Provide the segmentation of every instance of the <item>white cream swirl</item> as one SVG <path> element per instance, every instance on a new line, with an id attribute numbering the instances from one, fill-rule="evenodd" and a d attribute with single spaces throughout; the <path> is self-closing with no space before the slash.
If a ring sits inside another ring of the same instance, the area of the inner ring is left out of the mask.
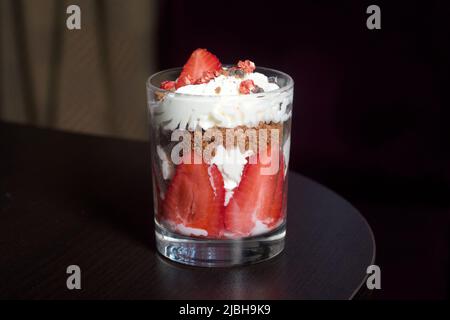
<path id="1" fill-rule="evenodd" d="M 261 122 L 272 122 L 276 123 L 283 122 L 291 117 L 291 111 L 289 107 L 293 98 L 292 90 L 271 92 L 280 89 L 278 85 L 272 82 L 262 73 L 253 72 L 241 79 L 222 75 L 204 84 L 190 85 L 179 88 L 175 93 L 168 93 L 161 102 L 155 104 L 154 113 L 156 122 L 166 130 L 185 129 L 192 131 L 199 127 L 205 130 L 213 127 L 232 128 L 239 126 L 245 126 L 252 127 L 256 126 Z M 253 80 L 255 84 L 263 89 L 265 93 L 259 93 L 244 95 L 239 95 L 239 88 L 241 81 L 249 79 Z"/>

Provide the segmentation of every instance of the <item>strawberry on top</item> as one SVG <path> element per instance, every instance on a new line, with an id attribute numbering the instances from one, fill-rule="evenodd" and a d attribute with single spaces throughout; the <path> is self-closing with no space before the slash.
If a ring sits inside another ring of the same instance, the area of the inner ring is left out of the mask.
<path id="1" fill-rule="evenodd" d="M 255 69 L 255 64 L 249 60 L 239 60 L 236 66 L 228 68 L 224 68 L 217 57 L 206 49 L 200 48 L 193 51 L 187 62 L 185 64 L 179 77 L 174 81 L 163 81 L 160 86 L 160 88 L 165 90 L 174 91 L 179 88 L 188 85 L 194 85 L 207 83 L 213 79 L 221 75 L 228 76 L 234 76 L 239 78 L 243 78 L 245 74 L 253 73 Z M 241 89 L 236 93 L 245 94 L 254 93 L 254 86 L 251 86 L 251 83 L 247 81 L 242 90 Z"/>

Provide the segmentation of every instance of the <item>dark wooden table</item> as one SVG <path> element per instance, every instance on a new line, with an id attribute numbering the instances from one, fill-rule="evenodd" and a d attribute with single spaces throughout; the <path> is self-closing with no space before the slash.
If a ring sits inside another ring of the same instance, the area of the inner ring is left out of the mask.
<path id="1" fill-rule="evenodd" d="M 211 269 L 187 267 L 170 262 L 156 253 L 154 244 L 149 149 L 147 143 L 66 133 L 10 124 L 0 123 L 0 298 L 41 299 L 63 298 L 190 299 L 351 299 L 365 283 L 367 265 L 374 263 L 375 247 L 373 235 L 366 221 L 348 202 L 324 187 L 296 173 L 290 172 L 287 245 L 284 253 L 272 260 L 255 265 L 225 269 Z M 69 291 L 66 287 L 66 267 L 73 264 L 79 265 L 82 273 L 82 290 Z"/>

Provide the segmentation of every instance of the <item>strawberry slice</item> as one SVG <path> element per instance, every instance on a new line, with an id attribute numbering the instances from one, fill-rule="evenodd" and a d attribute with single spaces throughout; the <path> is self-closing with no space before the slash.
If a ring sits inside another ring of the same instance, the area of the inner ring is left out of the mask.
<path id="1" fill-rule="evenodd" d="M 176 83 L 174 82 L 176 81 L 163 81 L 160 86 L 160 88 L 166 90 L 171 90 L 169 91 L 175 90 Z"/>
<path id="2" fill-rule="evenodd" d="M 280 164 L 279 169 L 276 180 L 276 186 L 273 194 L 272 203 L 270 210 L 260 210 L 257 215 L 257 219 L 258 219 L 264 223 L 270 228 L 276 225 L 282 216 L 283 195 L 284 179 L 284 159 L 280 155 Z"/>
<path id="3" fill-rule="evenodd" d="M 188 85 L 194 84 L 195 81 L 193 79 L 190 75 L 186 74 L 184 75 L 180 75 L 177 80 L 176 83 L 175 88 L 177 89 L 180 87 Z"/>
<path id="4" fill-rule="evenodd" d="M 225 209 L 224 217 L 225 229 L 234 234 L 240 236 L 249 236 L 257 221 L 258 220 L 270 227 L 274 226 L 279 220 L 282 214 L 283 185 L 284 181 L 283 166 L 283 160 L 280 152 L 280 165 L 278 171 L 272 175 L 265 175 L 261 174 L 261 168 L 270 167 L 270 164 L 262 164 L 260 160 L 254 165 L 250 160 L 244 169 L 241 181 L 229 203 Z"/>
<path id="5" fill-rule="evenodd" d="M 221 64 L 219 60 L 216 56 L 205 49 L 201 49 L 199 48 L 194 51 L 184 66 L 182 71 L 176 83 L 176 87 L 177 89 L 182 86 L 195 83 L 200 80 L 205 76 L 220 70 L 221 68 Z"/>
<path id="6" fill-rule="evenodd" d="M 177 166 L 175 174 L 167 191 L 163 205 L 163 219 L 176 224 L 182 224 L 187 227 L 205 230 L 208 238 L 215 238 L 220 236 L 223 229 L 223 206 L 225 194 L 224 183 L 221 173 L 215 165 L 209 167 L 206 163 L 198 164 L 186 164 L 184 163 Z"/>
<path id="7" fill-rule="evenodd" d="M 240 60 L 237 65 L 238 68 L 243 70 L 246 73 L 252 73 L 255 69 L 256 68 L 254 62 L 253 62 L 249 60 L 242 61 Z"/>
<path id="8" fill-rule="evenodd" d="M 249 79 L 247 80 L 245 80 L 240 83 L 239 92 L 242 94 L 248 94 L 254 90 L 256 86 L 255 85 L 253 81 L 254 80 Z"/>

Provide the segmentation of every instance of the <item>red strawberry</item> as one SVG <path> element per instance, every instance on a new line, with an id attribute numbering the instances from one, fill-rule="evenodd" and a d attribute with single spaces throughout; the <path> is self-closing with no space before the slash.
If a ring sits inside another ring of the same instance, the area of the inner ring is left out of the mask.
<path id="1" fill-rule="evenodd" d="M 220 75 L 221 74 L 217 71 L 205 71 L 200 79 L 199 79 L 194 83 L 197 84 L 206 83 L 213 79 L 214 78 Z"/>
<path id="2" fill-rule="evenodd" d="M 184 66 L 182 71 L 176 83 L 176 88 L 189 84 L 195 83 L 203 77 L 205 72 L 212 72 L 219 71 L 221 67 L 221 63 L 217 57 L 205 49 L 201 49 L 199 48 L 194 51 Z"/>
<path id="3" fill-rule="evenodd" d="M 254 84 L 253 80 L 249 79 L 247 80 L 245 80 L 240 83 L 239 92 L 242 94 L 248 94 L 256 88 L 255 84 Z"/>
<path id="4" fill-rule="evenodd" d="M 263 211 L 263 210 L 259 211 L 257 218 L 264 223 L 269 227 L 273 227 L 278 222 L 282 215 L 283 196 L 284 178 L 284 159 L 280 155 L 280 164 L 279 169 L 276 180 L 276 185 L 273 196 L 272 200 L 272 204 L 270 210 Z"/>
<path id="5" fill-rule="evenodd" d="M 229 203 L 225 209 L 224 217 L 226 230 L 241 236 L 249 236 L 255 225 L 255 221 L 259 220 L 264 223 L 269 227 L 275 226 L 281 216 L 284 176 L 283 159 L 280 159 L 279 171 L 272 175 L 261 175 L 261 169 L 270 167 L 270 163 L 263 165 L 259 158 L 257 164 L 251 164 L 250 160 L 244 169 L 241 181 Z"/>
<path id="6" fill-rule="evenodd" d="M 254 62 L 253 62 L 249 60 L 244 60 L 246 61 L 239 61 L 237 65 L 240 70 L 241 68 L 244 72 L 248 73 L 252 73 L 255 69 L 256 68 Z"/>
<path id="7" fill-rule="evenodd" d="M 223 229 L 223 207 L 225 192 L 223 179 L 221 173 L 215 165 L 209 167 L 206 163 L 198 164 L 183 164 L 177 166 L 175 174 L 167 191 L 163 205 L 163 219 L 167 220 L 176 224 L 182 224 L 187 227 L 202 229 L 208 232 L 207 238 L 214 238 L 219 237 Z"/>
<path id="8" fill-rule="evenodd" d="M 194 84 L 195 81 L 194 80 L 191 76 L 187 74 L 188 75 L 180 75 L 176 82 L 176 89 L 178 89 L 180 87 L 187 85 Z"/>
<path id="9" fill-rule="evenodd" d="M 171 90 L 169 91 L 175 90 L 175 85 L 176 85 L 175 81 L 163 81 L 160 86 L 160 88 L 166 90 Z"/>

